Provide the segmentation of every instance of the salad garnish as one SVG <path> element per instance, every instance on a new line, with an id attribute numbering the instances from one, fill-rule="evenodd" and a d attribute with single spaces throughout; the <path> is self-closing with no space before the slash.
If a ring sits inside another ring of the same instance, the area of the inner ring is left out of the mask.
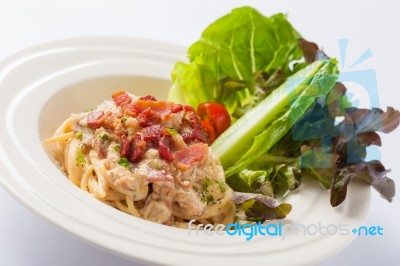
<path id="1" fill-rule="evenodd" d="M 367 161 L 367 147 L 371 145 L 380 146 L 381 140 L 377 132 L 389 133 L 399 126 L 400 112 L 389 106 L 386 112 L 378 108 L 360 109 L 351 105 L 347 98 L 345 86 L 338 81 L 339 72 L 336 59 L 330 58 L 315 44 L 304 39 L 288 21 L 285 15 L 279 14 L 268 17 L 250 7 L 241 7 L 215 21 L 204 30 L 199 40 L 192 44 L 188 50 L 188 62 L 177 62 L 172 73 L 173 84 L 167 100 L 204 108 L 204 103 L 218 103 L 226 107 L 232 123 L 211 145 L 213 153 L 219 157 L 224 168 L 227 182 L 235 191 L 231 198 L 249 221 L 260 221 L 285 217 L 291 210 L 290 204 L 280 202 L 286 195 L 300 186 L 302 178 L 312 177 L 319 181 L 324 188 L 330 189 L 332 206 L 337 206 L 345 200 L 349 183 L 355 179 L 364 180 L 380 193 L 383 198 L 391 201 L 395 194 L 395 185 L 393 180 L 386 176 L 389 171 L 377 160 Z"/>

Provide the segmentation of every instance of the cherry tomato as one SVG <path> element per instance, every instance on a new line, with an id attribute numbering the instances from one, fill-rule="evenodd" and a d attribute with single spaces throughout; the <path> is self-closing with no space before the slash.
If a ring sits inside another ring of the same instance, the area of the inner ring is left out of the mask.
<path id="1" fill-rule="evenodd" d="M 202 120 L 200 121 L 203 128 L 207 134 L 210 145 L 216 138 L 216 135 L 215 130 L 211 123 L 210 123 L 206 121 Z"/>
<path id="2" fill-rule="evenodd" d="M 200 103 L 197 109 L 197 112 L 202 121 L 206 122 L 210 126 L 214 129 L 215 137 L 217 137 L 223 133 L 231 124 L 231 119 L 229 114 L 227 110 L 224 105 L 217 103 L 211 102 Z M 204 128 L 208 131 L 210 129 Z M 206 124 L 204 123 L 202 122 L 202 124 Z"/>

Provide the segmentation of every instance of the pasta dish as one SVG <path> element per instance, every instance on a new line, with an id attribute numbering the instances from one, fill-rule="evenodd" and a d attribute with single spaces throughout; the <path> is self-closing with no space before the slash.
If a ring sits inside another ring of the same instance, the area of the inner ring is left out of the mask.
<path id="1" fill-rule="evenodd" d="M 193 219 L 205 224 L 229 224 L 234 220 L 235 207 L 230 198 L 232 190 L 225 182 L 224 172 L 219 159 L 209 150 L 207 135 L 203 130 L 195 110 L 191 106 L 159 101 L 151 96 L 137 97 L 124 91 L 118 91 L 112 95 L 113 101 L 106 101 L 94 109 L 71 115 L 58 127 L 53 136 L 44 141 L 51 155 L 68 177 L 71 182 L 97 199 L 126 213 L 158 223 L 180 227 L 187 227 L 187 222 Z"/>

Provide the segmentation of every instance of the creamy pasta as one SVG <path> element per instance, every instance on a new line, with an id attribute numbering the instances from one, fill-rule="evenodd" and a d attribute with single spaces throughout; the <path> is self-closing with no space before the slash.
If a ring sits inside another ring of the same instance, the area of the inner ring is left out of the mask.
<path id="1" fill-rule="evenodd" d="M 233 190 L 225 183 L 224 172 L 218 158 L 212 154 L 207 143 L 207 137 L 203 130 L 194 109 L 187 105 L 182 105 L 169 102 L 157 101 L 153 96 L 137 97 L 121 90 L 112 95 L 114 101 L 106 101 L 93 110 L 72 114 L 60 125 L 51 138 L 44 140 L 48 151 L 68 177 L 71 182 L 97 199 L 128 214 L 155 222 L 174 226 L 185 227 L 188 221 L 194 219 L 204 224 L 228 224 L 234 220 L 235 206 L 230 199 Z"/>

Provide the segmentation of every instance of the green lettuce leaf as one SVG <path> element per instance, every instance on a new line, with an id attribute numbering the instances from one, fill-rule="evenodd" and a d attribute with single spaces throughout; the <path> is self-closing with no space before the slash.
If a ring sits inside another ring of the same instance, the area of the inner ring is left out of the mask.
<path id="1" fill-rule="evenodd" d="M 237 174 L 238 175 L 233 178 L 227 179 L 226 181 L 231 188 L 235 191 L 254 193 L 259 192 L 259 189 L 264 182 L 266 181 L 266 177 L 272 173 L 272 169 L 262 170 L 257 170 L 255 171 L 246 169 Z M 271 189 L 272 191 L 272 186 Z"/>
<path id="2" fill-rule="evenodd" d="M 264 170 L 253 170 L 245 169 L 234 175 L 227 178 L 226 181 L 234 191 L 263 194 L 272 197 L 283 196 L 287 192 L 296 188 L 300 185 L 300 180 L 301 176 L 300 169 L 294 166 L 287 164 L 279 164 L 268 167 L 268 164 L 262 166 L 258 165 L 254 168 L 261 169 L 266 169 Z"/>
<path id="3" fill-rule="evenodd" d="M 257 222 L 264 222 L 265 220 L 282 219 L 286 217 L 290 213 L 292 209 L 291 205 L 287 203 L 282 203 L 278 200 L 272 197 L 260 194 L 250 193 L 235 192 L 231 197 L 232 201 L 239 206 L 239 211 L 244 211 L 246 216 L 246 220 Z"/>
<path id="4" fill-rule="evenodd" d="M 238 118 L 264 98 L 275 88 L 279 86 L 286 78 L 292 74 L 291 64 L 303 57 L 298 44 L 299 35 L 288 22 L 283 14 L 277 14 L 271 17 L 264 16 L 256 10 L 250 7 L 242 7 L 233 10 L 207 27 L 202 34 L 200 39 L 187 50 L 190 63 L 177 62 L 172 74 L 173 85 L 168 96 L 168 100 L 189 104 L 195 107 L 206 101 L 215 101 L 224 103 L 233 119 Z"/>

